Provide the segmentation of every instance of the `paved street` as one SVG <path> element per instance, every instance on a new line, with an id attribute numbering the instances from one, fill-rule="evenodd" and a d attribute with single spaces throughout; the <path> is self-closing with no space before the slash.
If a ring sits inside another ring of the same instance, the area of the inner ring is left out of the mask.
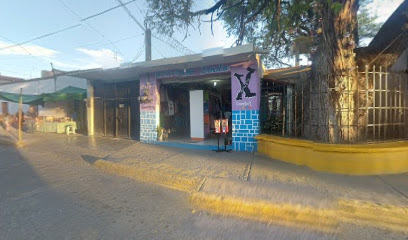
<path id="1" fill-rule="evenodd" d="M 222 239 L 333 239 L 333 235 L 312 232 L 300 229 L 296 231 L 290 228 L 280 227 L 231 218 L 212 215 L 205 212 L 193 212 L 187 194 L 117 176 L 109 175 L 90 166 L 87 162 L 77 158 L 81 152 L 72 152 L 72 158 L 66 158 L 62 153 L 65 146 L 43 141 L 33 148 L 29 146 L 19 149 L 12 146 L 0 145 L 0 239 Z M 92 150 L 83 148 L 84 152 L 99 152 L 96 147 Z M 126 141 L 118 140 L 118 145 L 127 145 Z M 105 145 L 105 151 L 110 151 Z M 67 146 L 66 150 L 73 150 Z M 113 149 L 115 144 L 111 144 Z"/>
<path id="2" fill-rule="evenodd" d="M 0 145 L 0 239 L 369 239 L 406 239 L 402 233 L 368 224 L 356 224 L 351 221 L 342 222 L 332 231 L 316 231 L 306 226 L 288 226 L 274 222 L 261 222 L 226 216 L 195 208 L 188 193 L 163 187 L 156 184 L 107 173 L 95 167 L 92 163 L 99 159 L 138 168 L 144 171 L 158 172 L 163 175 L 190 177 L 195 176 L 208 178 L 201 190 L 212 194 L 237 194 L 241 197 L 268 199 L 273 202 L 283 202 L 318 207 L 331 207 L 330 201 L 339 197 L 390 203 L 399 206 L 407 206 L 405 175 L 365 178 L 317 173 L 304 168 L 269 160 L 261 156 L 245 153 L 217 154 L 212 152 L 188 150 L 140 144 L 135 141 L 105 138 L 90 138 L 83 136 L 70 136 L 51 134 L 26 135 L 26 145 L 20 149 L 10 145 Z"/>

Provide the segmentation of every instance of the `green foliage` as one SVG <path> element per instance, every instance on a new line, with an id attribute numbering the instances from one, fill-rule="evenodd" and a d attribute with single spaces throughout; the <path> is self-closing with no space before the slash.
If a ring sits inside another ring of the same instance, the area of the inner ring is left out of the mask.
<path id="1" fill-rule="evenodd" d="M 280 120 L 276 118 L 271 118 L 261 123 L 262 131 L 263 134 L 281 134 L 282 132 L 282 128 L 283 122 Z"/>
<path id="2" fill-rule="evenodd" d="M 160 141 L 164 141 L 168 139 L 168 134 L 170 133 L 170 129 L 166 129 L 160 126 L 157 126 L 156 130 L 158 139 Z"/>
<path id="3" fill-rule="evenodd" d="M 341 3 L 337 2 L 331 4 L 331 8 L 335 14 L 338 14 L 342 9 L 343 5 Z"/>
<path id="4" fill-rule="evenodd" d="M 271 54 L 264 57 L 264 62 L 274 63 L 279 66 L 288 65 L 282 60 L 293 54 L 292 48 L 294 40 L 301 36 L 310 36 L 315 24 L 315 14 L 311 6 L 314 0 L 294 0 L 292 1 L 282 1 L 280 5 L 275 1 L 249 1 L 247 6 L 240 4 L 234 6 L 234 2 L 224 7 L 229 11 L 225 11 L 221 19 L 225 22 L 225 27 L 228 34 L 237 37 L 237 45 L 246 42 L 253 42 L 259 47 L 271 50 Z M 244 14 L 239 13 L 244 12 Z"/>
<path id="5" fill-rule="evenodd" d="M 367 4 L 371 3 L 373 1 L 363 0 L 363 4 L 359 11 L 357 18 L 358 20 L 358 32 L 360 41 L 360 45 L 366 45 L 368 40 L 376 35 L 383 23 L 379 23 L 375 21 L 378 17 L 378 16 L 372 12 L 372 10 L 367 7 Z M 365 43 L 366 44 L 361 44 L 361 43 Z"/>
<path id="6" fill-rule="evenodd" d="M 320 24 L 320 13 L 328 14 L 338 14 L 342 8 L 345 1 L 333 0 L 216 0 L 214 4 L 209 8 L 196 11 L 193 11 L 193 6 L 199 0 L 148 0 L 149 13 L 146 22 L 158 33 L 171 36 L 176 31 L 185 31 L 187 37 L 190 28 L 200 27 L 200 24 L 204 19 L 208 21 L 223 21 L 225 29 L 229 35 L 236 37 L 236 45 L 251 42 L 255 43 L 260 48 L 270 49 L 270 54 L 263 59 L 269 66 L 274 65 L 280 66 L 287 65 L 282 59 L 286 59 L 294 54 L 294 48 L 293 44 L 297 38 L 309 39 L 308 44 L 301 50 L 305 53 L 312 43 Z M 374 18 L 368 18 L 367 11 L 362 11 L 363 16 L 359 18 L 360 20 L 360 36 L 364 38 L 375 32 L 378 26 L 374 24 Z M 372 0 L 360 0 L 361 4 L 365 5 Z M 331 9 L 331 13 L 326 11 L 327 6 Z"/>

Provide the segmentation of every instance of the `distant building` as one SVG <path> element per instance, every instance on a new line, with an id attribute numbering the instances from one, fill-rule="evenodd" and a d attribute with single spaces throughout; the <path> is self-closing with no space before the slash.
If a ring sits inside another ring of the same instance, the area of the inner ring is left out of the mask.
<path id="1" fill-rule="evenodd" d="M 23 80 L 25 79 L 13 77 L 1 75 L 0 73 L 0 85 L 13 83 L 25 81 Z"/>
<path id="2" fill-rule="evenodd" d="M 61 74 L 62 71 L 57 71 L 55 72 L 61 75 L 58 75 L 54 78 L 51 71 L 51 76 L 25 80 L 16 78 L 7 77 L 7 83 L 4 79 L 4 83 L 0 83 L 0 92 L 13 93 L 18 94 L 22 88 L 24 95 L 39 95 L 45 93 L 52 93 L 59 90 L 63 89 L 69 86 L 74 87 L 86 89 L 87 87 L 87 83 L 86 79 L 79 78 Z M 53 103 L 47 103 L 46 106 L 38 106 L 38 112 L 45 111 L 46 107 L 48 112 L 50 108 L 58 108 L 63 109 L 64 114 L 69 115 L 69 113 L 73 107 L 79 107 L 77 106 L 72 106 L 71 107 L 72 103 L 66 102 L 57 102 Z M 14 114 L 18 112 L 18 103 L 5 101 L 0 99 L 1 105 L 0 114 L 8 113 L 9 114 Z M 28 104 L 23 104 L 23 111 L 26 112 L 29 108 Z M 42 75 L 49 75 L 48 71 L 42 71 Z M 85 103 L 76 103 L 80 105 Z"/>
<path id="3" fill-rule="evenodd" d="M 55 75 L 61 75 L 67 72 L 63 71 L 60 70 L 54 69 L 54 71 L 43 70 L 41 72 L 41 77 L 43 78 L 47 77 L 51 77 L 54 76 L 54 72 L 55 72 Z"/>

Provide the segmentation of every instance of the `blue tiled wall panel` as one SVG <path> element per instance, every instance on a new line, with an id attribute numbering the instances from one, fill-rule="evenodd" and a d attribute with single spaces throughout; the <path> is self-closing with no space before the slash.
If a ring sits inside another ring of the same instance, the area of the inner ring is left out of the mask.
<path id="1" fill-rule="evenodd" d="M 140 118 L 141 122 L 140 127 L 140 141 L 143 143 L 156 143 L 157 139 L 157 134 L 156 130 L 157 126 L 156 119 L 156 112 L 154 111 L 141 111 L 140 114 Z"/>
<path id="2" fill-rule="evenodd" d="M 247 151 L 251 152 L 253 151 L 257 151 L 257 141 L 253 138 L 259 134 L 259 110 L 236 110 L 232 112 L 232 125 L 233 149 L 236 151 Z"/>

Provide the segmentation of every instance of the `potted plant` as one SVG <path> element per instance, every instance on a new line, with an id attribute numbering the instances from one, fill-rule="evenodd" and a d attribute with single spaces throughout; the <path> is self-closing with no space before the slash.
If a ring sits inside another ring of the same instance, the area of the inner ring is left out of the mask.
<path id="1" fill-rule="evenodd" d="M 156 132 L 157 130 L 157 135 L 158 141 L 164 141 L 168 139 L 168 134 L 170 133 L 170 129 L 166 129 L 161 127 L 162 126 L 157 126 Z"/>

